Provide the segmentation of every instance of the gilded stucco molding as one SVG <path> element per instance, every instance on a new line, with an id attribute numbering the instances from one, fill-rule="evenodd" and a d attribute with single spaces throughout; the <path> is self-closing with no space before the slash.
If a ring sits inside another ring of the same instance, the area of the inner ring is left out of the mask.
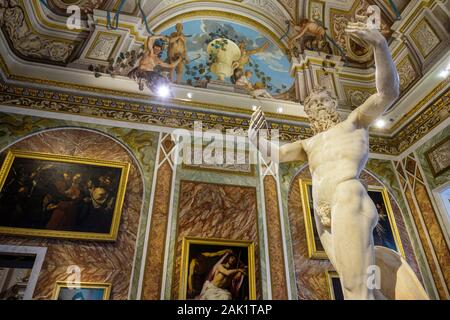
<path id="1" fill-rule="evenodd" d="M 47 90 L 22 87 L 5 84 L 0 87 L 0 104 L 16 107 L 84 116 L 98 118 L 148 124 L 173 128 L 193 129 L 195 121 L 202 121 L 204 129 L 217 129 L 221 130 L 232 129 L 240 133 L 248 127 L 249 115 L 220 115 L 209 112 L 200 111 L 178 107 L 170 107 L 154 103 L 138 103 L 128 102 L 121 99 L 106 99 Z M 448 118 L 449 114 L 448 106 L 450 92 L 447 91 L 439 97 L 406 125 L 394 137 L 370 136 L 370 152 L 389 155 L 398 155 L 419 140 L 434 128 Z M 312 136 L 312 131 L 307 127 L 298 123 L 281 122 L 274 120 L 271 124 L 272 128 L 280 130 L 280 140 L 285 141 L 292 141 L 300 139 L 305 139 Z"/>

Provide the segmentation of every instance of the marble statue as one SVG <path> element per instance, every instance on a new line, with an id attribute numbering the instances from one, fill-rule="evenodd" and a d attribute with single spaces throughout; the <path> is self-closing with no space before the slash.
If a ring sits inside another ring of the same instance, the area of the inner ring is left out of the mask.
<path id="1" fill-rule="evenodd" d="M 337 103 L 324 88 L 317 88 L 304 102 L 305 111 L 309 118 L 314 136 L 308 139 L 284 145 L 279 148 L 259 137 L 259 146 L 257 142 L 259 129 L 267 126 L 264 114 L 261 109 L 255 110 L 250 124 L 249 140 L 263 152 L 271 148 L 272 152 L 278 152 L 280 162 L 299 161 L 308 161 L 312 177 L 315 217 L 319 236 L 327 255 L 340 277 L 345 299 L 373 299 L 406 298 L 408 293 L 395 291 L 399 288 L 407 288 L 407 283 L 416 278 L 410 267 L 396 252 L 375 248 L 373 242 L 373 230 L 377 223 L 378 217 L 377 210 L 366 189 L 358 178 L 368 159 L 369 149 L 369 126 L 399 97 L 399 78 L 386 41 L 382 34 L 377 29 L 369 29 L 365 23 L 360 22 L 354 23 L 348 22 L 346 32 L 362 39 L 373 47 L 376 65 L 376 82 L 377 92 L 351 113 L 346 120 L 342 121 L 337 111 Z M 381 280 L 381 288 L 369 285 L 374 265 L 379 267 L 382 278 L 389 274 L 391 283 Z M 426 293 L 417 279 L 413 288 L 416 297 L 427 299 Z"/>

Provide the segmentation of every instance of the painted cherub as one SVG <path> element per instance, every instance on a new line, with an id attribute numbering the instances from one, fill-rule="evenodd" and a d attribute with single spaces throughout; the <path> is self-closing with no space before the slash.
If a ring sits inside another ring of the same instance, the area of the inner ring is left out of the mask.
<path id="1" fill-rule="evenodd" d="M 270 46 L 270 42 L 267 42 L 260 47 L 255 49 L 249 50 L 248 50 L 246 46 L 246 42 L 242 41 L 239 44 L 239 48 L 241 52 L 241 56 L 238 60 L 233 63 L 233 69 L 241 68 L 243 71 L 245 67 L 249 62 L 250 58 L 250 56 L 260 53 L 264 51 Z"/>

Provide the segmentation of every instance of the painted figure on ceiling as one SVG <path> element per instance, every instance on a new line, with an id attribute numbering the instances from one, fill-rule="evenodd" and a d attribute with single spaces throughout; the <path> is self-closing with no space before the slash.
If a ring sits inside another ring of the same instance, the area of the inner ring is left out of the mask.
<path id="1" fill-rule="evenodd" d="M 175 68 L 171 68 L 170 73 L 171 81 L 173 82 L 180 83 L 182 79 L 185 64 L 189 64 L 186 48 L 186 37 L 183 33 L 183 26 L 181 23 L 177 23 L 176 27 L 176 31 L 171 34 L 169 38 L 168 59 L 169 64 L 175 63 L 178 59 L 182 59 Z M 176 71 L 176 80 L 174 79 L 175 75 Z"/>
<path id="2" fill-rule="evenodd" d="M 238 68 L 237 70 L 236 68 L 234 75 L 234 79 L 237 79 L 235 83 L 236 86 L 244 88 L 254 97 L 273 98 L 270 94 L 266 89 L 264 84 L 260 82 L 258 82 L 254 84 L 252 84 L 250 80 L 254 73 L 250 70 L 246 70 L 245 72 L 240 71 L 243 69 Z"/>
<path id="3" fill-rule="evenodd" d="M 239 43 L 239 48 L 241 52 L 241 56 L 238 60 L 233 63 L 234 68 L 241 68 L 243 71 L 245 67 L 249 62 L 250 58 L 250 56 L 263 52 L 270 46 L 270 42 L 266 42 L 265 44 L 260 47 L 255 49 L 249 50 L 246 47 L 246 43 L 243 41 Z"/>
<path id="4" fill-rule="evenodd" d="M 147 44 L 147 48 L 139 63 L 139 66 L 131 71 L 128 76 L 138 82 L 141 90 L 143 90 L 144 83 L 153 93 L 157 93 L 160 86 L 170 86 L 170 81 L 165 77 L 155 70 L 157 67 L 161 67 L 171 69 L 175 68 L 182 60 L 181 56 L 175 61 L 171 63 L 162 62 L 161 58 L 164 46 L 162 40 L 169 40 L 168 37 L 156 35 L 148 37 Z"/>
<path id="5" fill-rule="evenodd" d="M 289 47 L 292 49 L 295 45 L 298 40 L 302 40 L 306 35 L 311 35 L 315 38 L 312 44 L 312 47 L 317 50 L 320 51 L 324 50 L 328 45 L 326 39 L 326 31 L 324 27 L 315 22 L 308 19 L 301 19 L 298 25 L 297 25 L 292 22 L 290 23 L 293 24 L 296 35 L 290 39 L 289 43 Z M 303 43 L 301 46 L 301 52 L 305 49 Z"/>

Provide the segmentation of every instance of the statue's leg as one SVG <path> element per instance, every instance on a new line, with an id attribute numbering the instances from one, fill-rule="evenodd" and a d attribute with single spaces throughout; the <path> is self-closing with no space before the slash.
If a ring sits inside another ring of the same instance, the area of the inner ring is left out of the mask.
<path id="1" fill-rule="evenodd" d="M 334 195 L 332 207 L 332 219 L 331 226 L 333 247 L 336 270 L 340 277 L 345 299 L 374 299 L 374 295 L 373 290 L 368 287 L 368 276 L 372 274 L 369 267 L 375 265 L 374 249 L 372 232 L 377 220 L 377 212 L 373 203 L 362 184 L 357 180 L 348 180 L 337 185 Z"/>
<path id="2" fill-rule="evenodd" d="M 176 68 L 176 83 L 179 84 L 181 83 L 183 75 L 184 69 L 184 63 L 183 61 L 179 63 Z"/>

